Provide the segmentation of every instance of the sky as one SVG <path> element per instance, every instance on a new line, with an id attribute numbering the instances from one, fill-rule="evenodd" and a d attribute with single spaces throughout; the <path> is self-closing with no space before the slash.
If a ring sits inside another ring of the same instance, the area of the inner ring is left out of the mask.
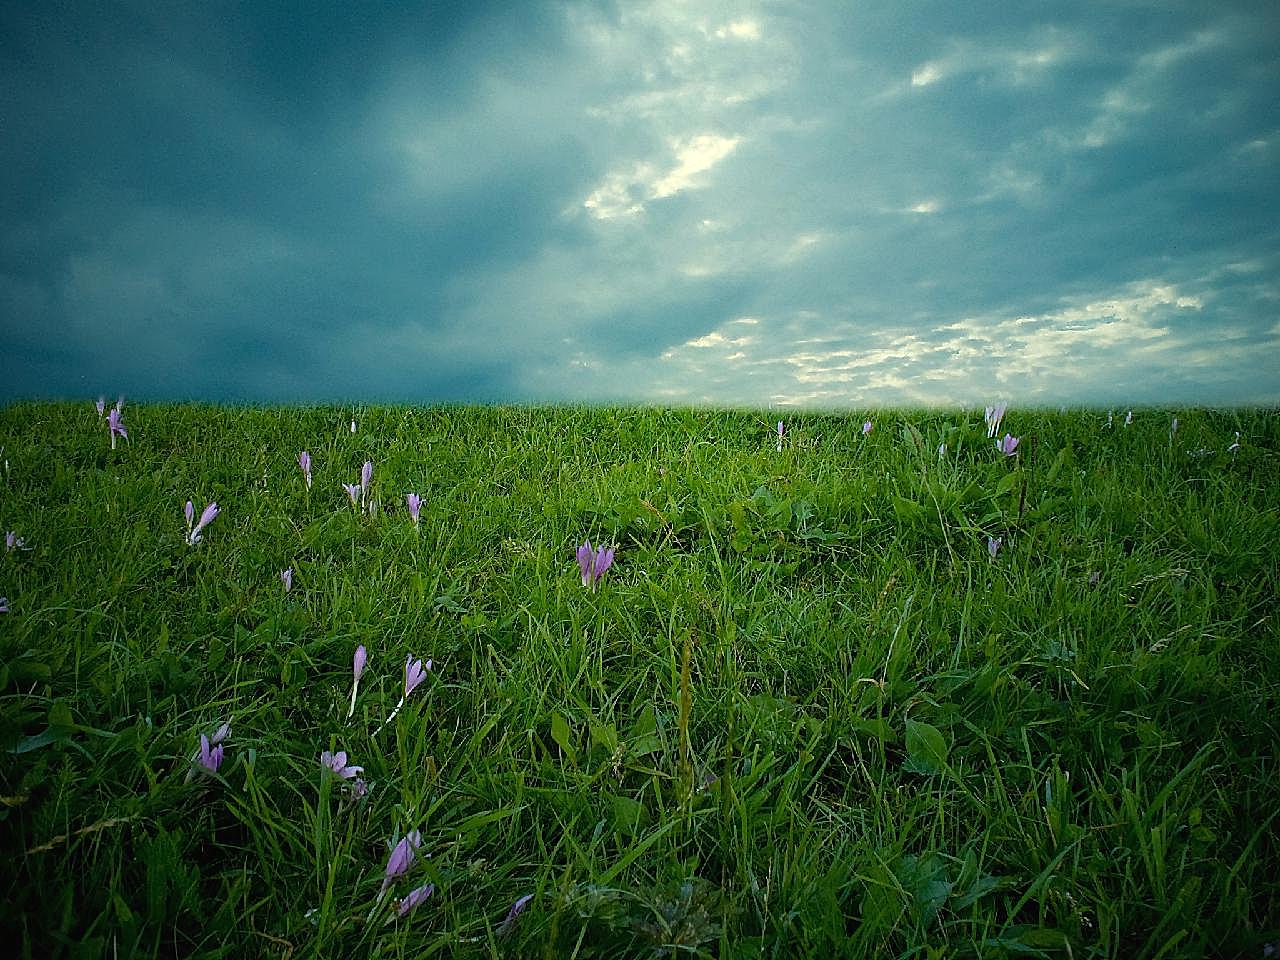
<path id="1" fill-rule="evenodd" d="M 637 403 L 853 410 L 886 406 L 1276 404 L 1280 395 L 1280 6 L 1272 2 L 1021 2 L 568 0 L 488 3 L 30 2 L 0 2 L 0 398 L 128 398 L 270 404 L 381 402 Z"/>

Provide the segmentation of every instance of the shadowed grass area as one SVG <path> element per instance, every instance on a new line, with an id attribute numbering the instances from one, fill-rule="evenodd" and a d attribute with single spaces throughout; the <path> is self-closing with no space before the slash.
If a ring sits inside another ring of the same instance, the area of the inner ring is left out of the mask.
<path id="1" fill-rule="evenodd" d="M 0 556 L 0 723 L 4 931 L 24 956 L 710 956 L 1257 957 L 1280 933 L 1280 784 L 1277 775 L 1280 420 L 1274 411 L 1175 411 L 1137 411 L 1131 427 L 1094 412 L 1009 411 L 1001 429 L 1021 438 L 1015 458 L 999 455 L 979 414 L 877 411 L 860 417 L 796 415 L 778 451 L 775 415 L 687 410 L 499 408 L 247 409 L 126 404 L 117 450 L 92 404 L 17 404 L 0 411 L 0 526 L 25 542 Z M 573 551 L 584 539 L 617 546 L 616 560 L 595 591 L 583 586 Z M 363 797 L 319 762 L 321 751 L 345 751 L 369 790 Z M 383 885 L 392 846 L 417 829 L 422 841 L 406 873 Z M 199 739 L 231 721 L 217 773 L 198 767 Z M 393 721 L 408 656 L 434 662 Z M 221 510 L 191 546 L 183 505 Z M 364 510 L 343 492 L 368 460 L 374 473 Z M 350 720 L 353 655 L 360 644 L 370 655 Z M 434 893 L 402 918 L 395 904 L 429 882 Z M 424 498 L 417 527 L 404 505 L 409 491 Z M 305 448 L 314 460 L 310 490 L 296 459 Z M 504 924 L 513 902 L 528 894 L 525 912 Z"/>

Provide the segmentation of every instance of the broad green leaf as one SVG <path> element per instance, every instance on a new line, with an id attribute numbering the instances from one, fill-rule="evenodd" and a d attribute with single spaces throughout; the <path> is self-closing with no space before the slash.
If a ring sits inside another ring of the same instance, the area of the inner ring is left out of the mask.
<path id="1" fill-rule="evenodd" d="M 643 804 L 631 798 L 615 795 L 612 799 L 612 818 L 614 828 L 620 833 L 633 837 L 642 830 L 646 823 L 647 817 Z"/>
<path id="2" fill-rule="evenodd" d="M 552 714 L 551 727 L 551 734 L 553 739 L 559 746 L 563 752 L 571 761 L 576 762 L 576 751 L 573 745 L 573 736 L 568 723 L 562 715 L 557 712 Z"/>
<path id="3" fill-rule="evenodd" d="M 948 749 L 942 733 L 935 727 L 927 723 L 908 719 L 906 723 L 906 744 L 908 755 L 905 766 L 908 771 L 930 775 L 940 773 L 946 764 Z"/>
<path id="4" fill-rule="evenodd" d="M 884 743 L 891 743 L 897 740 L 896 734 L 888 720 L 872 718 L 854 721 L 852 725 L 854 730 L 871 737 Z"/>

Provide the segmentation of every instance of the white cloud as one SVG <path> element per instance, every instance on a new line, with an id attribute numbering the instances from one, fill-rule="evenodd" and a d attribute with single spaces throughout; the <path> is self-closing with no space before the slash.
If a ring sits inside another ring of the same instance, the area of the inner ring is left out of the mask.
<path id="1" fill-rule="evenodd" d="M 1081 55 L 1084 45 L 1079 38 L 1058 29 L 1036 29 L 1028 35 L 1023 45 L 1011 46 L 1001 43 L 985 43 L 969 39 L 956 39 L 949 42 L 945 53 L 920 64 L 912 70 L 909 83 L 911 88 L 925 88 L 949 79 L 966 76 L 977 76 L 1010 86 L 1023 86 L 1041 81 L 1051 69 L 1068 63 Z"/>
<path id="2" fill-rule="evenodd" d="M 622 366 L 603 361 L 595 387 L 608 397 L 608 386 L 619 381 L 648 384 L 643 399 L 664 402 L 714 402 L 736 405 L 834 406 L 979 404 L 997 388 L 1025 403 L 1057 401 L 1096 402 L 1098 397 L 1084 386 L 1139 403 L 1161 400 L 1150 392 L 1163 376 L 1210 373 L 1227 358 L 1245 361 L 1251 348 L 1245 331 L 1222 337 L 1212 349 L 1205 348 L 1186 316 L 1206 309 L 1207 294 L 1187 292 L 1178 284 L 1146 279 L 1097 296 L 1071 299 L 1058 308 L 1040 313 L 940 318 L 916 330 L 893 330 L 803 311 L 786 318 L 735 318 L 666 350 L 655 360 L 632 359 Z M 739 333 L 748 324 L 752 334 Z"/>
<path id="3" fill-rule="evenodd" d="M 923 87 L 937 82 L 944 77 L 944 70 L 942 64 L 935 62 L 931 62 L 922 65 L 912 72 L 910 83 L 914 87 Z"/>
<path id="4" fill-rule="evenodd" d="M 761 30 L 760 23 L 751 17 L 733 21 L 723 27 L 716 30 L 715 35 L 718 39 L 729 39 L 755 41 L 761 39 Z"/>
<path id="5" fill-rule="evenodd" d="M 1075 145 L 1093 149 L 1105 146 L 1127 135 L 1139 117 L 1170 104 L 1169 75 L 1185 63 L 1224 45 L 1229 41 L 1230 31 L 1223 29 L 1195 31 L 1185 39 L 1159 47 L 1137 57 L 1126 76 L 1102 95 L 1091 118 L 1081 129 L 1058 134 L 1057 139 L 1069 146 Z"/>
<path id="6" fill-rule="evenodd" d="M 611 171 L 602 183 L 585 198 L 582 204 L 594 218 L 606 220 L 643 213 L 647 201 L 667 198 L 686 190 L 700 186 L 698 176 L 710 170 L 731 153 L 741 140 L 737 137 L 725 137 L 714 134 L 700 134 L 681 141 L 672 141 L 669 145 L 671 157 L 661 173 L 653 162 L 639 162 L 622 171 Z"/>
<path id="7" fill-rule="evenodd" d="M 681 142 L 672 143 L 672 148 L 676 161 L 674 168 L 650 185 L 650 195 L 654 200 L 671 196 L 694 185 L 697 175 L 711 169 L 733 151 L 740 141 L 739 137 L 724 137 L 712 134 L 702 134 Z"/>

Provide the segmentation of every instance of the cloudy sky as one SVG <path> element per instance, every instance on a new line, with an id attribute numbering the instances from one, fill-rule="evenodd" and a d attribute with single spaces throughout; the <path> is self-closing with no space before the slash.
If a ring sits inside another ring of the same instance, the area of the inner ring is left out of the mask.
<path id="1" fill-rule="evenodd" d="M 1280 8 L 1272 2 L 912 3 L 907 0 L 438 2 L 428 4 L 4 2 L 0 15 L 0 398 L 113 396 L 274 403 L 329 401 L 558 401 L 858 408 L 891 404 L 1280 403 Z"/>

